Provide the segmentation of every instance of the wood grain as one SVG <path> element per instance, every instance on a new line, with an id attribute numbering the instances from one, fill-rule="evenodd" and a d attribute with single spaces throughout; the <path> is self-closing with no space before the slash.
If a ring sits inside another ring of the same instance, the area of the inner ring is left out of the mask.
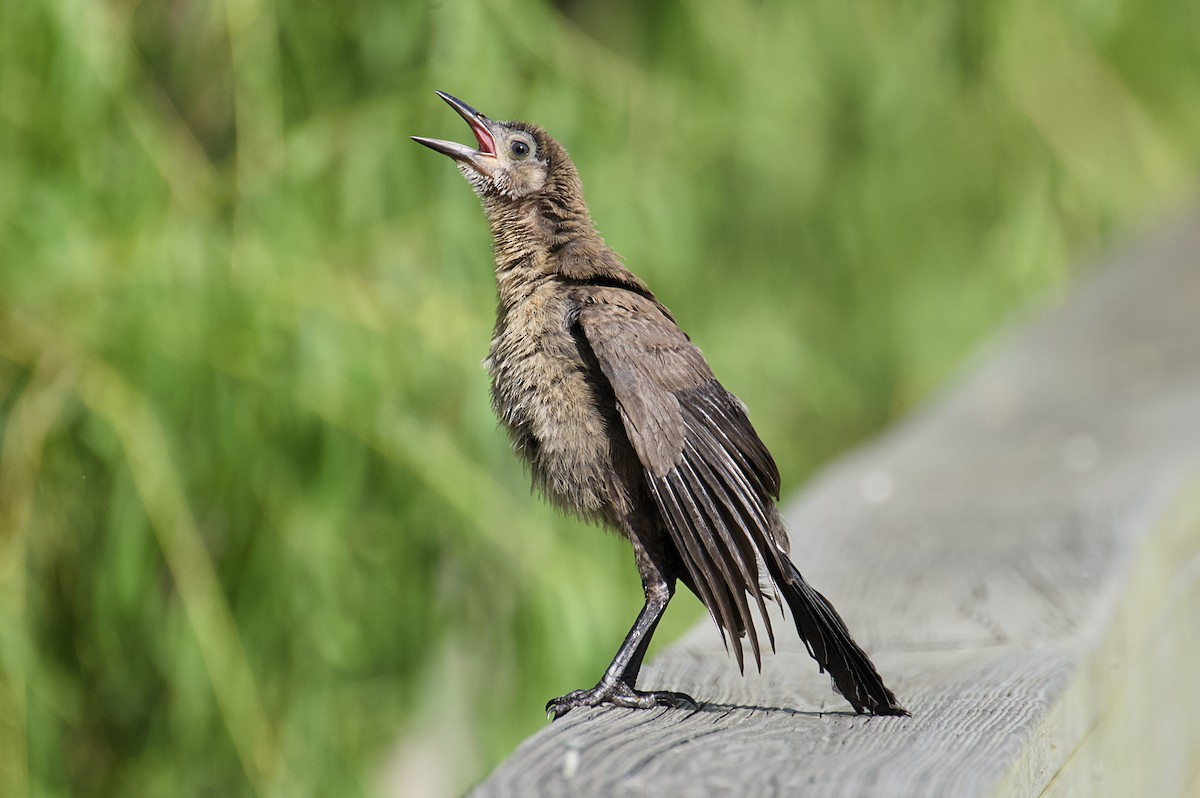
<path id="1" fill-rule="evenodd" d="M 811 582 L 835 603 L 913 718 L 852 716 L 790 635 L 757 673 L 740 678 L 708 620 L 648 665 L 639 687 L 687 691 L 705 703 L 699 711 L 606 709 L 574 712 L 528 740 L 474 792 L 477 796 L 796 795 L 814 796 L 1178 795 L 1197 787 L 1200 767 L 1200 430 L 1200 215 L 1191 214 L 1116 255 L 1058 308 L 978 358 L 976 367 L 939 399 L 815 479 L 787 513 L 795 560 Z"/>

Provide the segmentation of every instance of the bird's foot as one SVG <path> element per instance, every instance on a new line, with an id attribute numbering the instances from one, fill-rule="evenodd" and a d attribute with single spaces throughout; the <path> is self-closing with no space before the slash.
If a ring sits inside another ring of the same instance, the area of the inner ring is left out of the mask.
<path id="1" fill-rule="evenodd" d="M 666 691 L 638 691 L 623 681 L 618 681 L 612 684 L 602 682 L 593 688 L 585 690 L 577 690 L 548 702 L 546 706 L 547 716 L 553 720 L 560 718 L 572 709 L 610 704 L 619 707 L 648 709 L 660 706 L 689 709 L 696 709 L 700 706 L 697 701 L 685 693 Z"/>

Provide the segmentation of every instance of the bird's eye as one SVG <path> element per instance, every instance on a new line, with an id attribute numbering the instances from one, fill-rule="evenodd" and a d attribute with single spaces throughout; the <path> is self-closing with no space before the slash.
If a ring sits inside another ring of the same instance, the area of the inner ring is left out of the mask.
<path id="1" fill-rule="evenodd" d="M 529 156 L 531 149 L 529 144 L 524 141 L 518 139 L 511 142 L 510 147 L 510 151 L 515 158 L 519 159 L 523 159 Z"/>

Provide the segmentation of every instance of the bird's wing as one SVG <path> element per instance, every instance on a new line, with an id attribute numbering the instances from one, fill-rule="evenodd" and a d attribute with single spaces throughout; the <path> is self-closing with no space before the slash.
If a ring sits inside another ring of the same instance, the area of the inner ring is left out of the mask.
<path id="1" fill-rule="evenodd" d="M 652 299 L 615 288 L 590 286 L 578 290 L 578 329 L 613 391 L 625 432 L 641 462 L 650 491 L 687 573 L 681 575 L 706 606 L 722 630 L 731 632 L 739 667 L 744 666 L 740 637 L 745 631 L 756 661 L 761 664 L 761 653 L 747 595 L 754 599 L 764 620 L 773 648 L 774 640 L 759 578 L 758 558 L 786 558 L 773 500 L 779 496 L 779 474 L 773 459 L 751 425 L 743 405 L 716 380 L 700 352 Z"/>

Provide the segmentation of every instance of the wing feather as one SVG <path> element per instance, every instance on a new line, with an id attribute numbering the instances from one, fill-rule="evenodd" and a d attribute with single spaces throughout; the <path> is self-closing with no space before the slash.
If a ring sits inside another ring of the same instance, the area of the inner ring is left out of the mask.
<path id="1" fill-rule="evenodd" d="M 714 501 L 720 494 L 711 490 L 711 485 L 701 478 L 699 470 L 704 468 L 703 462 L 684 456 L 679 469 L 689 492 L 699 503 L 702 514 L 694 519 L 702 523 L 702 535 L 711 553 L 719 548 L 719 554 L 714 558 L 720 564 L 726 585 L 732 594 L 741 618 L 750 618 L 751 612 L 746 597 L 747 591 L 733 587 L 758 583 L 757 559 L 753 551 L 746 552 L 746 537 L 737 535 L 728 522 L 728 513 L 719 509 Z M 750 622 L 745 627 L 757 667 L 761 668 L 761 654 L 756 625 Z M 761 596 L 761 591 L 757 591 L 756 600 L 767 626 L 773 648 L 774 638 Z M 739 670 L 744 669 L 743 658 L 738 656 Z M 731 563 L 737 571 L 736 577 L 730 567 Z"/>
<path id="2" fill-rule="evenodd" d="M 727 629 L 737 638 L 739 625 L 733 617 L 731 608 L 726 596 L 728 592 L 726 586 L 715 583 L 716 571 L 709 566 L 709 559 L 697 535 L 685 535 L 678 537 L 672 535 L 681 557 L 702 602 L 710 612 L 718 626 L 727 649 L 729 644 L 726 634 Z M 690 527 L 690 520 L 674 487 L 670 482 L 651 485 L 660 511 L 664 512 L 668 529 L 682 529 Z M 735 640 L 734 650 L 741 651 Z"/>
<path id="3" fill-rule="evenodd" d="M 689 467 L 695 471 L 704 482 L 706 492 L 721 509 L 721 514 L 727 526 L 737 528 L 735 533 L 731 527 L 725 536 L 727 547 L 736 547 L 739 567 L 743 578 L 743 584 L 761 584 L 758 563 L 757 548 L 753 545 L 754 535 L 748 522 L 742 515 L 732 508 L 736 506 L 726 487 L 716 476 L 702 458 L 696 457 L 689 460 Z M 752 592 L 764 623 L 772 650 L 775 646 L 773 627 L 766 609 L 762 589 Z"/>

